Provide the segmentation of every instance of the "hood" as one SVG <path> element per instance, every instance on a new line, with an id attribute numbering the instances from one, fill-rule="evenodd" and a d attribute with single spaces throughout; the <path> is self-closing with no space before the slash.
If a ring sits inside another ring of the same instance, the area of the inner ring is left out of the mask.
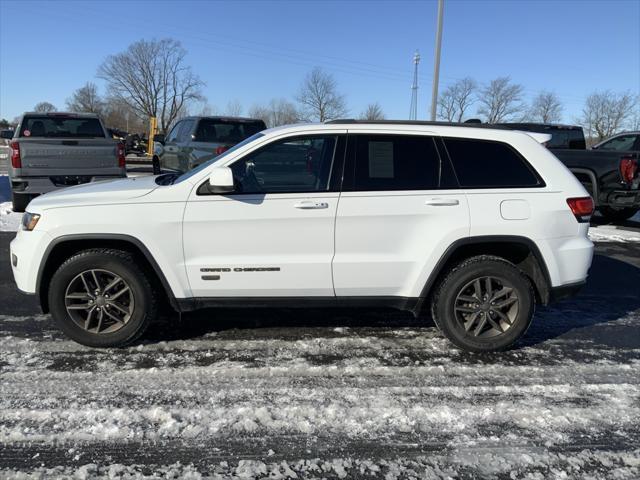
<path id="1" fill-rule="evenodd" d="M 155 181 L 156 176 L 145 176 L 115 180 L 110 180 L 94 182 L 70 187 L 40 195 L 30 202 L 28 210 L 32 212 L 36 212 L 50 208 L 119 202 L 128 200 L 146 195 L 158 187 Z"/>

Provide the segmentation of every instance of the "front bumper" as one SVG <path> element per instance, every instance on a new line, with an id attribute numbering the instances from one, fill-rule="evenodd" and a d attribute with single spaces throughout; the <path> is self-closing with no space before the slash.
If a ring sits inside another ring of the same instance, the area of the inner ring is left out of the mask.
<path id="1" fill-rule="evenodd" d="M 551 288 L 549 294 L 549 302 L 551 303 L 555 302 L 577 295 L 582 288 L 586 285 L 586 281 L 579 282 Z"/>
<path id="2" fill-rule="evenodd" d="M 20 230 L 15 238 L 10 245 L 10 258 L 14 279 L 19 290 L 28 294 L 35 294 L 37 287 L 37 281 L 41 260 L 51 239 L 49 235 L 45 232 L 35 229 L 32 231 L 26 231 Z"/>

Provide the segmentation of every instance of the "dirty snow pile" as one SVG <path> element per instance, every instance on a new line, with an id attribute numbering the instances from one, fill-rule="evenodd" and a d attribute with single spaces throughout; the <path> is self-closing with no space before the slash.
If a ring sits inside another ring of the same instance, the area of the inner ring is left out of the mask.
<path id="1" fill-rule="evenodd" d="M 640 230 L 634 230 L 626 229 L 612 225 L 602 225 L 598 226 L 593 226 L 589 228 L 589 238 L 595 242 L 640 242 Z"/>
<path id="2" fill-rule="evenodd" d="M 639 451 L 629 453 L 608 451 L 604 452 L 585 450 L 565 454 L 538 452 L 527 452 L 514 448 L 510 453 L 502 454 L 490 451 L 472 452 L 452 452 L 448 455 L 418 456 L 410 459 L 400 458 L 379 460 L 364 458 L 338 458 L 323 460 L 316 458 L 294 461 L 240 460 L 236 462 L 222 461 L 206 469 L 200 469 L 192 464 L 184 465 L 180 463 L 152 468 L 142 465 L 127 466 L 119 464 L 101 466 L 93 463 L 76 467 L 39 467 L 30 472 L 22 472 L 10 469 L 0 470 L 0 474 L 18 480 L 50 478 L 91 479 L 182 479 L 189 480 L 212 479 L 252 479 L 265 478 L 279 480 L 289 479 L 356 478 L 395 480 L 400 479 L 439 479 L 446 480 L 471 478 L 525 478 L 533 480 L 541 480 L 549 478 L 566 479 L 598 479 L 637 480 L 640 475 Z M 586 471 L 595 471 L 595 475 L 585 475 Z"/>
<path id="3" fill-rule="evenodd" d="M 22 214 L 13 212 L 12 206 L 12 202 L 4 202 L 0 204 L 0 231 L 17 231 L 19 228 L 22 216 Z"/>

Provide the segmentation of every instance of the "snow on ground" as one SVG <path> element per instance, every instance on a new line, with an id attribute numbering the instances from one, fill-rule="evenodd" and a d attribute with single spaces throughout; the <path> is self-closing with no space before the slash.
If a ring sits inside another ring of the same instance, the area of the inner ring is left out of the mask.
<path id="1" fill-rule="evenodd" d="M 12 202 L 2 202 L 0 205 L 0 231 L 17 231 L 19 228 L 22 216 L 22 214 L 13 212 L 12 206 Z"/>
<path id="2" fill-rule="evenodd" d="M 514 351 L 489 355 L 472 355 L 453 349 L 432 326 L 378 327 L 374 326 L 209 330 L 193 338 L 160 341 L 126 348 L 101 350 L 85 348 L 62 337 L 48 316 L 0 316 L 0 452 L 0 477 L 44 478 L 68 475 L 77 478 L 142 476 L 208 478 L 471 478 L 515 474 L 512 478 L 638 478 L 640 471 L 640 345 L 640 308 L 635 297 L 607 298 L 617 306 L 601 311 L 602 299 L 588 296 L 557 309 L 541 309 L 524 344 Z M 398 319 L 382 316 L 377 319 L 394 324 Z"/>
<path id="3" fill-rule="evenodd" d="M 589 229 L 589 236 L 592 241 L 597 242 L 640 242 L 640 230 L 632 230 L 612 225 L 601 225 L 597 226 L 591 226 Z"/>

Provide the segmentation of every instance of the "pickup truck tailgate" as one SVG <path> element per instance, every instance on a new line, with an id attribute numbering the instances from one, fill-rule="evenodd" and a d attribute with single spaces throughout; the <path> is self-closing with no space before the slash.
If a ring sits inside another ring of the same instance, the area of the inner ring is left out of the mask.
<path id="1" fill-rule="evenodd" d="M 45 175 L 79 175 L 90 172 L 92 174 L 116 174 L 120 171 L 117 154 L 117 144 L 115 140 L 101 138 L 91 139 L 63 139 L 21 138 L 19 142 L 21 162 L 21 174 L 30 176 Z"/>

